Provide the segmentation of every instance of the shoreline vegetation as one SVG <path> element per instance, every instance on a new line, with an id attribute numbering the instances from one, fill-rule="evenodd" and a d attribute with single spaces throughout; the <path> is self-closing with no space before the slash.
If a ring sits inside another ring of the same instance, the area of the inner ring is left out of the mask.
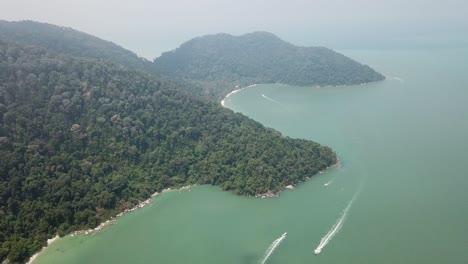
<path id="1" fill-rule="evenodd" d="M 274 198 L 279 197 L 280 193 L 284 191 L 285 190 L 294 190 L 298 184 L 302 183 L 304 182 L 300 182 L 296 184 L 292 184 L 285 186 L 285 188 L 276 192 L 270 191 L 263 193 L 257 194 L 253 197 L 260 198 Z M 256 87 L 258 85 L 256 84 L 252 84 L 244 87 L 240 88 L 239 89 L 239 85 L 234 86 L 236 89 L 228 93 L 223 99 L 220 103 L 223 107 L 227 108 L 225 105 L 226 100 L 231 96 L 236 93 L 245 89 L 248 88 Z M 318 172 L 317 174 L 322 174 L 329 169 L 336 166 L 340 166 L 341 162 L 338 158 L 335 163 Z M 307 177 L 306 180 L 308 180 L 312 177 Z M 322 86 L 317 86 L 315 87 L 319 88 Z M 348 86 L 346 85 L 341 85 L 344 86 Z M 363 85 L 362 83 L 359 85 Z"/>
<path id="2" fill-rule="evenodd" d="M 78 230 L 66 235 L 73 237 L 79 235 L 93 235 L 100 232 L 107 226 L 115 224 L 119 218 L 127 214 L 143 208 L 148 205 L 152 205 L 151 201 L 155 198 L 164 193 L 172 191 L 190 191 L 194 185 L 189 185 L 174 189 L 170 188 L 163 189 L 161 192 L 155 192 L 147 199 L 138 203 L 134 206 L 132 208 L 126 209 L 115 216 L 101 223 L 96 227 L 92 229 Z M 267 198 L 274 198 L 279 197 L 282 192 L 286 190 L 293 190 L 300 184 L 304 182 L 300 182 L 296 184 L 292 184 L 285 186 L 285 188 L 277 192 L 269 191 L 265 193 L 257 194 L 253 197 L 262 199 Z M 57 234 L 56 236 L 52 238 L 47 240 L 47 245 L 40 249 L 40 250 L 30 257 L 26 264 L 33 264 L 37 257 L 44 252 L 47 248 L 49 246 L 60 238 Z M 240 89 L 238 85 L 234 87 L 238 89 L 229 92 L 220 103 L 223 107 L 227 107 L 225 105 L 226 100 L 232 95 L 238 92 L 247 88 L 257 87 L 257 84 L 252 84 L 241 88 Z M 333 164 L 318 172 L 317 174 L 322 174 L 329 169 L 336 166 L 340 166 L 340 159 L 337 159 L 336 163 Z M 312 177 L 306 177 L 306 180 L 308 180 Z"/>
<path id="3" fill-rule="evenodd" d="M 0 260 L 22 263 L 46 245 L 47 239 L 55 235 L 64 236 L 82 229 L 91 234 L 113 223 L 112 217 L 149 197 L 155 191 L 196 183 L 214 185 L 238 195 L 251 196 L 267 192 L 278 192 L 302 181 L 337 162 L 336 154 L 331 148 L 309 140 L 290 138 L 247 117 L 222 108 L 218 102 L 232 91 L 253 83 L 286 83 L 292 85 L 353 84 L 379 79 L 377 74 L 366 66 L 324 48 L 304 49 L 287 43 L 268 33 L 257 32 L 237 38 L 239 43 L 231 53 L 222 52 L 226 43 L 222 35 L 215 36 L 213 45 L 208 45 L 203 36 L 198 50 L 189 43 L 184 45 L 171 56 L 151 62 L 141 61 L 131 52 L 84 33 L 51 25 L 29 21 L 14 23 L 0 21 L 2 39 L 0 43 L 1 79 L 0 113 L 4 117 L 0 137 L 1 172 L 8 176 L 0 183 L 0 201 L 9 201 L 0 210 Z M 215 56 L 227 59 L 214 66 L 205 55 L 213 53 L 205 47 L 215 47 Z M 203 67 L 207 61 L 216 71 Z M 274 68 L 264 68 L 257 65 L 269 65 Z M 201 72 L 195 74 L 191 65 Z M 179 62 L 189 66 L 180 68 Z M 318 67 L 327 71 L 314 71 Z M 118 53 L 122 57 L 114 59 Z M 279 63 L 271 63 L 272 58 Z"/>
<path id="4" fill-rule="evenodd" d="M 100 232 L 106 227 L 110 225 L 116 224 L 118 218 L 122 217 L 127 214 L 136 211 L 145 207 L 148 205 L 152 206 L 152 200 L 157 197 L 164 193 L 175 191 L 181 192 L 186 191 L 191 191 L 192 187 L 196 186 L 196 184 L 192 185 L 189 185 L 178 188 L 168 188 L 164 189 L 160 192 L 156 192 L 152 194 L 149 198 L 145 200 L 140 202 L 131 208 L 127 209 L 113 217 L 101 223 L 93 229 L 79 230 L 66 235 L 73 237 L 79 235 L 93 235 Z M 282 192 L 286 190 L 293 190 L 304 181 L 296 184 L 292 184 L 285 186 L 285 188 L 277 192 L 269 191 L 265 193 L 255 195 L 254 197 L 263 199 L 266 198 L 275 198 L 279 197 Z M 60 238 L 62 238 L 57 235 L 52 238 L 47 240 L 47 245 L 30 257 L 26 264 L 33 264 L 39 255 L 43 253 L 49 246 Z M 340 166 L 342 160 L 337 159 L 336 163 L 331 165 L 314 175 L 322 174 L 330 169 L 334 167 Z M 228 94 L 225 99 L 229 96 L 243 89 L 257 86 L 255 84 L 242 88 L 238 89 Z M 307 177 L 306 181 L 310 179 L 312 177 Z"/>
<path id="5" fill-rule="evenodd" d="M 239 195 L 252 196 L 269 191 L 278 191 L 288 185 L 296 183 L 334 163 L 336 154 L 330 148 L 311 141 L 287 138 L 253 120 L 225 109 L 217 103 L 200 100 L 179 91 L 177 85 L 155 81 L 149 76 L 110 64 L 52 53 L 42 48 L 13 43 L 0 43 L 0 65 L 6 69 L 0 76 L 5 86 L 10 87 L 0 99 L 0 112 L 5 117 L 0 137 L 1 172 L 9 176 L 0 186 L 0 199 L 16 201 L 5 205 L 0 219 L 1 239 L 0 259 L 22 263 L 46 245 L 47 239 L 56 235 L 63 236 L 82 229 L 95 228 L 120 212 L 166 188 L 194 183 L 215 185 Z M 15 54 L 7 54 L 6 50 L 17 50 Z M 32 85 L 23 85 L 26 77 Z M 27 99 L 26 95 L 34 95 L 34 100 Z"/>
<path id="6" fill-rule="evenodd" d="M 196 185 L 191 185 L 183 186 L 179 188 L 166 188 L 160 192 L 156 192 L 152 194 L 149 198 L 145 200 L 140 202 L 131 208 L 127 209 L 113 217 L 101 223 L 93 229 L 79 230 L 66 235 L 72 237 L 80 235 L 93 235 L 100 232 L 105 228 L 110 225 L 116 224 L 117 220 L 125 215 L 143 208 L 148 205 L 152 206 L 152 200 L 157 197 L 164 193 L 175 191 L 181 192 L 186 191 L 191 191 L 192 187 L 197 186 Z M 285 186 L 285 188 L 277 192 L 269 191 L 265 193 L 256 195 L 253 197 L 262 199 L 267 198 L 275 198 L 279 197 L 282 192 L 286 190 L 294 190 L 297 186 L 304 182 L 300 182 L 296 184 L 292 184 Z M 40 250 L 30 257 L 26 264 L 33 264 L 37 258 L 41 254 L 53 243 L 60 239 L 59 235 L 52 238 L 47 240 L 47 245 L 40 249 Z M 317 174 L 322 174 L 328 170 L 336 166 L 340 166 L 341 162 L 339 158 L 337 162 L 318 172 Z M 256 84 L 254 84 L 234 91 L 227 95 L 225 99 L 229 96 L 243 89 L 256 86 Z M 310 179 L 312 177 L 307 177 L 306 181 Z"/>
<path id="7" fill-rule="evenodd" d="M 30 258 L 26 263 L 27 264 L 32 264 L 35 260 L 40 254 L 42 252 L 49 246 L 58 239 L 60 238 L 57 234 L 56 236 L 52 238 L 47 240 L 47 245 L 42 248 L 42 249 L 32 256 Z"/>
<path id="8" fill-rule="evenodd" d="M 277 192 L 268 191 L 268 192 L 260 194 L 255 195 L 256 198 L 263 198 L 261 199 L 268 198 L 274 198 L 279 197 L 282 192 L 286 190 L 293 190 L 300 184 L 301 184 L 310 179 L 310 178 L 318 174 L 322 174 L 330 169 L 334 167 L 339 167 L 341 164 L 341 160 L 339 159 L 337 159 L 336 163 L 329 166 L 323 170 L 319 171 L 318 173 L 311 176 L 311 177 L 307 177 L 305 181 L 296 183 L 297 184 L 292 184 L 285 186 L 285 188 Z M 329 185 L 324 185 L 325 187 Z"/>
<path id="9" fill-rule="evenodd" d="M 136 205 L 131 208 L 127 209 L 113 217 L 101 223 L 96 227 L 92 229 L 81 230 L 75 231 L 71 233 L 66 235 L 73 237 L 79 235 L 93 235 L 100 232 L 106 227 L 116 223 L 119 218 L 125 215 L 143 208 L 148 205 L 152 206 L 152 200 L 156 198 L 162 194 L 173 191 L 178 191 L 179 193 L 183 191 L 190 191 L 194 185 L 189 185 L 178 188 L 166 188 L 160 192 L 156 192 L 152 194 L 149 198 L 136 204 Z M 60 238 L 62 238 L 57 235 L 52 238 L 47 240 L 47 245 L 30 257 L 26 264 L 33 264 L 37 257 L 44 252 L 47 248 L 49 246 Z"/>
<path id="10" fill-rule="evenodd" d="M 119 213 L 115 216 L 101 223 L 96 227 L 92 229 L 78 230 L 66 235 L 73 237 L 79 235 L 93 235 L 101 231 L 108 226 L 116 223 L 119 218 L 127 214 L 143 208 L 148 205 L 152 205 L 151 201 L 155 198 L 164 193 L 172 191 L 190 191 L 194 185 L 188 185 L 182 187 L 173 189 L 169 188 L 164 189 L 160 192 L 155 192 L 147 199 L 138 203 L 134 206 Z M 286 190 L 294 190 L 298 185 L 304 182 L 300 182 L 296 184 L 292 184 L 285 186 L 285 188 L 277 192 L 269 191 L 265 193 L 257 194 L 253 197 L 262 199 L 267 198 L 275 198 L 279 197 L 282 192 Z M 43 253 L 49 246 L 60 238 L 58 234 L 52 238 L 47 240 L 47 244 L 37 252 L 29 258 L 26 264 L 33 264 L 39 255 Z M 257 87 L 257 84 L 253 84 L 240 88 L 238 84 L 235 87 L 236 89 L 228 93 L 219 104 L 226 108 L 225 103 L 228 98 L 234 94 L 238 92 L 247 88 Z M 322 174 L 329 169 L 336 166 L 339 166 L 341 162 L 339 158 L 335 163 L 318 172 L 317 174 Z M 306 181 L 310 179 L 312 177 L 306 177 Z"/>

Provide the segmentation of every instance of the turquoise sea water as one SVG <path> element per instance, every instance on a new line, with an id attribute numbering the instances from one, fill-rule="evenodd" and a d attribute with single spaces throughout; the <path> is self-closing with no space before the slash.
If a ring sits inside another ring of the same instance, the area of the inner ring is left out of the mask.
<path id="1" fill-rule="evenodd" d="M 236 196 L 211 186 L 198 186 L 187 192 L 169 192 L 153 200 L 153 205 L 120 218 L 116 224 L 93 236 L 66 237 L 53 244 L 37 259 L 37 263 L 261 263 L 273 241 L 288 231 L 287 237 L 280 242 L 265 263 L 468 263 L 468 121 L 468 49 L 463 49 L 439 50 L 361 50 L 344 50 L 344 54 L 373 67 L 387 76 L 387 81 L 351 87 L 292 87 L 279 84 L 259 85 L 241 91 L 226 99 L 226 107 L 246 115 L 291 137 L 309 139 L 331 146 L 339 155 L 341 164 L 299 186 L 294 191 L 284 191 L 278 199 L 262 199 Z M 329 242 L 322 246 L 320 255 L 313 255 L 323 238 Z"/>

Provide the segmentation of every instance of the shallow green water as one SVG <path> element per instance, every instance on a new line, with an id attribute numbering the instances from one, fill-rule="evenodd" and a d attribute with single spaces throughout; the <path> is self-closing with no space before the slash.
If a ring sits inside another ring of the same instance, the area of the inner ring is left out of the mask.
<path id="1" fill-rule="evenodd" d="M 226 100 L 226 106 L 251 117 L 267 126 L 272 127 L 291 137 L 311 139 L 332 146 L 342 161 L 341 165 L 315 177 L 292 191 L 286 191 L 277 199 L 259 199 L 235 196 L 210 186 L 199 186 L 188 192 L 169 192 L 153 200 L 153 205 L 119 219 L 118 223 L 93 236 L 66 237 L 51 245 L 38 259 L 38 263 L 260 263 L 271 243 L 287 231 L 287 236 L 268 259 L 269 263 L 468 263 L 468 117 L 468 49 L 453 50 L 397 51 L 342 51 L 347 55 L 372 66 L 389 77 L 384 82 L 352 87 L 305 88 L 280 85 L 260 85 L 240 91 Z M 318 256 L 313 254 L 322 239 L 341 218 L 343 224 Z M 350 205 L 344 218 L 342 213 L 349 204 Z"/>

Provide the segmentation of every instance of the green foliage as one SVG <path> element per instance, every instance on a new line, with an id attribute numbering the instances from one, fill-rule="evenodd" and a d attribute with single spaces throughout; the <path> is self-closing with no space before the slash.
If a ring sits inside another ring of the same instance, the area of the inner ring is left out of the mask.
<path id="1" fill-rule="evenodd" d="M 22 262 L 42 246 L 45 241 L 56 234 L 64 235 L 74 230 L 95 227 L 98 223 L 162 189 L 191 183 L 212 184 L 241 195 L 253 195 L 270 191 L 279 191 L 286 185 L 297 183 L 336 162 L 336 157 L 331 149 L 310 141 L 288 138 L 246 117 L 223 108 L 218 104 L 188 96 L 178 85 L 135 70 L 131 70 L 101 60 L 73 57 L 38 47 L 0 41 L 0 259 Z"/>
<path id="2" fill-rule="evenodd" d="M 66 27 L 57 26 L 50 24 L 31 21 L 8 22 L 0 20 L 0 39 L 4 41 L 18 42 L 31 45 L 38 46 L 57 52 L 74 56 L 85 57 L 108 60 L 120 64 L 141 69 L 147 68 L 152 64 L 148 61 L 139 57 L 134 53 L 119 46 L 111 42 L 103 40 L 91 35 Z"/>
<path id="3" fill-rule="evenodd" d="M 159 71 L 189 80 L 197 86 L 201 95 L 219 100 L 229 92 L 235 89 L 235 85 L 243 86 L 256 83 L 280 83 L 304 86 L 318 85 L 322 86 L 331 85 L 350 85 L 382 80 L 384 76 L 370 68 L 329 49 L 321 47 L 300 47 L 290 44 L 267 32 L 255 32 L 238 37 L 226 34 L 210 35 L 193 39 L 183 44 L 173 51 L 164 53 L 154 61 L 154 67 Z"/>

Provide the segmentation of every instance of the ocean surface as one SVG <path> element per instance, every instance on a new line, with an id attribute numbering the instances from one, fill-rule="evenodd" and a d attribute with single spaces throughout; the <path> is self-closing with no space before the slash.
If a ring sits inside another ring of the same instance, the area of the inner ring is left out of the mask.
<path id="1" fill-rule="evenodd" d="M 94 235 L 67 236 L 50 245 L 37 259 L 36 263 L 204 263 L 248 264 L 261 263 L 378 263 L 382 264 L 407 263 L 468 263 L 468 49 L 397 50 L 344 50 L 340 52 L 372 67 L 387 76 L 387 81 L 348 87 L 294 87 L 278 84 L 259 85 L 239 91 L 225 100 L 225 106 L 248 116 L 293 138 L 306 138 L 332 147 L 340 157 L 340 165 L 314 177 L 292 190 L 285 190 L 278 199 L 262 199 L 236 196 L 212 186 L 198 186 L 189 191 L 172 191 L 155 198 L 151 205 L 121 218 L 113 225 Z"/>

